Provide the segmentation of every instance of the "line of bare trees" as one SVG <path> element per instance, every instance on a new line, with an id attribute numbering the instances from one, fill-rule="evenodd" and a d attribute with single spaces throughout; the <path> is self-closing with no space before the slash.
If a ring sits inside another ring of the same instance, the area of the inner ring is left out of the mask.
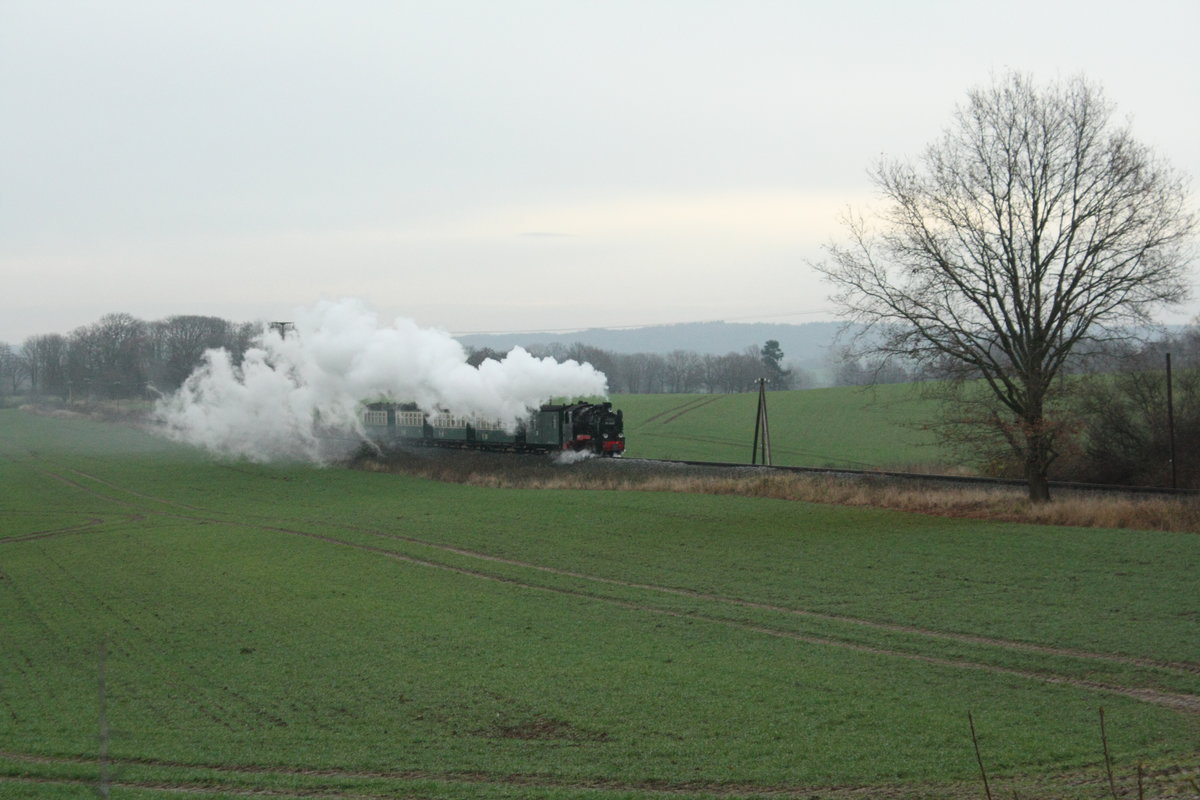
<path id="1" fill-rule="evenodd" d="M 113 313 L 64 335 L 55 333 L 29 336 L 19 348 L 0 343 L 0 394 L 28 393 L 38 397 L 54 397 L 66 400 L 135 398 L 176 390 L 201 361 L 205 349 L 223 347 L 234 353 L 243 353 L 262 326 L 254 323 L 233 323 L 213 316 L 181 315 L 147 323 L 126 313 Z"/>
<path id="2" fill-rule="evenodd" d="M 91 399 L 109 400 L 152 396 L 175 391 L 201 362 L 205 350 L 224 347 L 238 358 L 262 329 L 262 323 L 235 323 L 213 316 L 180 315 L 147 322 L 126 313 L 113 313 L 63 335 L 55 333 L 30 336 L 18 347 L 0 343 L 0 395 L 30 394 L 42 398 L 60 398 L 67 401 Z M 553 345 L 539 350 L 534 354 L 590 363 L 608 376 L 610 389 L 615 393 L 728 393 L 752 390 L 759 379 L 767 378 L 772 389 L 795 388 L 811 384 L 811 378 L 798 370 L 784 368 L 779 343 L 772 340 L 761 348 L 749 347 L 742 351 L 716 355 L 677 350 L 667 354 L 649 353 L 621 354 L 578 343 L 570 346 Z M 485 348 L 471 351 L 469 362 L 475 365 L 488 358 L 503 358 L 503 354 Z"/>

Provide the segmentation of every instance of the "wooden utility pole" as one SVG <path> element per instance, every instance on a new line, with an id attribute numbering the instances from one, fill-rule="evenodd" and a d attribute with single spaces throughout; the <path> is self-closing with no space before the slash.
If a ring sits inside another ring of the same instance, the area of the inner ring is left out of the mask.
<path id="1" fill-rule="evenodd" d="M 761 444 L 762 465 L 772 465 L 770 438 L 766 400 L 766 392 L 765 387 L 766 379 L 759 379 L 759 395 L 752 453 L 752 465 L 757 464 Z"/>

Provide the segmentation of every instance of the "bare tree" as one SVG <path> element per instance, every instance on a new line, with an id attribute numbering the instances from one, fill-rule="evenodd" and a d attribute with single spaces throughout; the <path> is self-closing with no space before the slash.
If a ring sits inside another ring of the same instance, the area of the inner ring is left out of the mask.
<path id="1" fill-rule="evenodd" d="M 665 360 L 661 355 L 653 353 L 635 353 L 620 356 L 619 360 L 622 382 L 629 393 L 661 393 L 665 391 Z"/>
<path id="2" fill-rule="evenodd" d="M 25 377 L 27 372 L 24 360 L 9 344 L 0 342 L 0 396 L 6 393 L 17 394 Z"/>
<path id="3" fill-rule="evenodd" d="M 721 357 L 713 354 L 706 354 L 702 356 L 702 365 L 703 371 L 702 384 L 708 393 L 717 393 L 722 391 L 722 372 Z"/>
<path id="4" fill-rule="evenodd" d="M 22 344 L 21 355 L 26 368 L 31 390 L 36 397 L 48 394 L 66 395 L 66 367 L 67 343 L 66 338 L 59 334 L 42 334 L 28 337 Z"/>
<path id="5" fill-rule="evenodd" d="M 733 393 L 749 391 L 756 386 L 757 381 L 765 376 L 765 367 L 756 347 L 750 346 L 740 353 L 731 352 L 721 356 L 709 356 L 704 359 L 705 381 L 711 392 Z"/>
<path id="6" fill-rule="evenodd" d="M 828 259 L 816 266 L 836 287 L 835 299 L 849 318 L 868 325 L 863 349 L 881 355 L 954 365 L 958 380 L 981 379 L 994 400 L 992 420 L 1022 465 L 1032 501 L 1048 500 L 1047 471 L 1056 456 L 1057 421 L 1048 412 L 1059 386 L 1054 380 L 1071 355 L 1093 344 L 1131 336 L 1131 326 L 1146 323 L 1159 307 L 1180 302 L 1186 296 L 1191 237 L 1196 227 L 1183 177 L 1132 138 L 1128 126 L 1113 121 L 1113 109 L 1098 88 L 1081 78 L 1041 87 L 1021 74 L 1008 74 L 986 87 L 971 91 L 942 137 L 927 148 L 917 164 L 884 158 L 871 175 L 885 202 L 877 234 L 859 217 L 848 218 L 849 243 L 828 247 Z"/>
<path id="7" fill-rule="evenodd" d="M 147 346 L 151 353 L 150 377 L 160 391 L 172 391 L 178 388 L 200 363 L 206 350 L 224 347 L 232 350 L 232 323 L 217 317 L 193 315 L 176 315 L 147 325 Z"/>
<path id="8" fill-rule="evenodd" d="M 664 356 L 665 376 L 668 393 L 688 393 L 696 391 L 703 383 L 704 368 L 703 361 L 696 352 L 677 349 Z"/>
<path id="9" fill-rule="evenodd" d="M 17 357 L 11 346 L 4 342 L 0 342 L 0 395 L 7 394 L 10 377 L 16 372 L 16 361 Z M 17 389 L 15 380 L 11 392 L 15 394 Z"/>
<path id="10" fill-rule="evenodd" d="M 580 363 L 589 364 L 604 375 L 609 382 L 610 391 L 613 390 L 613 377 L 616 372 L 616 365 L 612 353 L 597 347 L 577 342 L 568 349 L 568 357 Z"/>
<path id="11" fill-rule="evenodd" d="M 126 313 L 112 313 L 105 315 L 94 324 L 74 329 L 68 337 L 67 376 L 73 393 L 94 397 L 118 398 L 137 395 L 143 392 L 146 381 L 146 323 Z"/>

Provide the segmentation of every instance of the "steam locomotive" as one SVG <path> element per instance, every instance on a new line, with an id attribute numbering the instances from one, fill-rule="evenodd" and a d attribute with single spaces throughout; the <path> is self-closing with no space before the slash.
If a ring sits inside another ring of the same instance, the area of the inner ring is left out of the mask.
<path id="1" fill-rule="evenodd" d="M 604 456 L 620 456 L 625 448 L 622 411 L 613 411 L 611 402 L 596 404 L 577 402 L 570 404 L 546 404 L 519 423 L 514 430 L 507 430 L 500 422 L 441 413 L 427 414 L 411 404 L 373 403 L 366 406 L 362 419 L 365 432 L 375 441 L 385 445 L 403 444 L 528 452 L 575 451 Z"/>

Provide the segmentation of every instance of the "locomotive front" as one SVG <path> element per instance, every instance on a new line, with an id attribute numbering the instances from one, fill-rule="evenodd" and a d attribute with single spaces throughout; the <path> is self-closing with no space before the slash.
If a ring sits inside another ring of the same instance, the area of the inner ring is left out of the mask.
<path id="1" fill-rule="evenodd" d="M 570 416 L 572 437 L 570 445 L 574 450 L 587 450 L 601 456 L 619 456 L 624 452 L 625 444 L 623 429 L 623 415 L 621 411 L 613 411 L 611 401 L 595 405 L 583 403 L 573 408 Z"/>

